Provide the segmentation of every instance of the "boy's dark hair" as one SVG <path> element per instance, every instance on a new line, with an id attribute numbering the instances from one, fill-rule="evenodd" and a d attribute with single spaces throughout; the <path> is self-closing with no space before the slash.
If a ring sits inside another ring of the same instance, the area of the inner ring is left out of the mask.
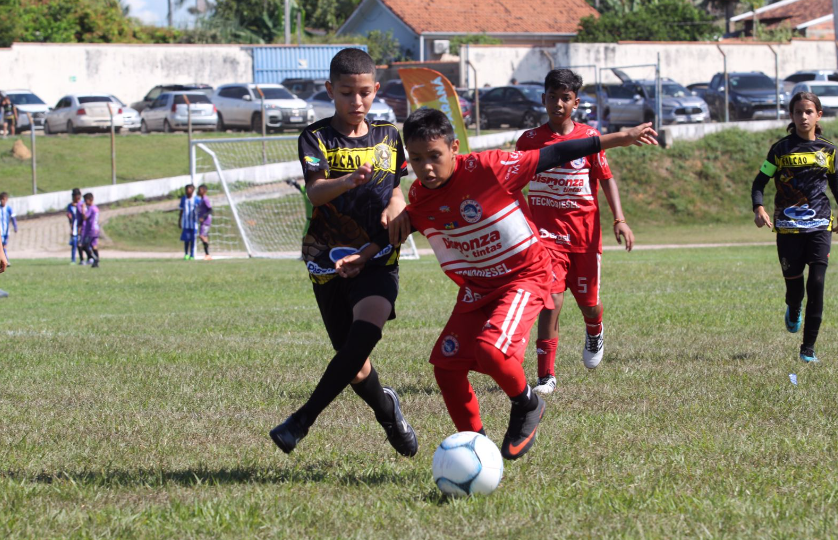
<path id="1" fill-rule="evenodd" d="M 194 190 L 195 188 L 194 184 L 189 183 L 191 184 L 185 184 L 184 190 L 187 191 L 191 188 Z"/>
<path id="2" fill-rule="evenodd" d="M 567 90 L 572 92 L 577 95 L 583 84 L 583 78 L 569 69 L 553 69 L 546 75 L 544 85 L 545 93 L 551 90 Z"/>
<path id="3" fill-rule="evenodd" d="M 365 51 L 355 48 L 349 48 L 339 51 L 332 59 L 330 65 L 330 70 L 329 74 L 330 80 L 333 84 L 342 75 L 348 75 L 371 74 L 374 78 L 376 74 L 376 69 L 374 61 Z"/>
<path id="4" fill-rule="evenodd" d="M 81 195 L 81 190 L 78 188 L 73 188 L 71 195 L 74 196 Z"/>
<path id="5" fill-rule="evenodd" d="M 87 192 L 89 193 L 84 194 L 83 199 L 86 200 L 91 199 L 91 201 L 94 197 L 94 196 L 91 192 Z"/>
<path id="6" fill-rule="evenodd" d="M 817 95 L 811 92 L 799 92 L 791 98 L 789 105 L 789 116 L 793 117 L 795 105 L 799 102 L 804 100 L 812 102 L 815 106 L 816 111 L 820 112 L 823 110 L 822 105 Z M 796 128 L 794 122 L 791 122 L 787 127 L 787 132 L 791 134 L 796 132 Z M 815 128 L 816 135 L 822 135 L 822 130 L 818 122 Z"/>
<path id="7" fill-rule="evenodd" d="M 202 189 L 208 190 L 208 188 L 206 184 L 202 184 L 198 186 L 198 190 Z"/>
<path id="8" fill-rule="evenodd" d="M 418 139 L 427 141 L 442 137 L 449 146 L 455 140 L 454 129 L 452 125 L 445 114 L 439 110 L 423 107 L 411 113 L 404 124 L 403 131 L 405 143 L 413 139 Z"/>
<path id="9" fill-rule="evenodd" d="M 7 192 L 0 192 L 0 199 L 6 198 L 10 197 L 9 196 Z"/>

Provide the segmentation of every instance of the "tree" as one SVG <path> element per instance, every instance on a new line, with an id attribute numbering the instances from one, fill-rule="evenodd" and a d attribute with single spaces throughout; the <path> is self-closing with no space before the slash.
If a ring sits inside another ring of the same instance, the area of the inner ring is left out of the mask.
<path id="1" fill-rule="evenodd" d="M 353 12 L 359 4 L 361 0 L 301 0 L 301 6 L 307 16 L 307 23 L 313 28 L 321 29 L 329 32 L 333 32 L 340 28 Z"/>
<path id="2" fill-rule="evenodd" d="M 0 0 L 0 47 L 9 47 L 14 41 L 19 40 L 19 37 L 22 33 L 21 8 L 20 0 Z"/>
<path id="3" fill-rule="evenodd" d="M 622 13 L 615 10 L 609 11 L 598 17 L 586 17 L 581 20 L 575 42 L 614 42 L 622 40 L 653 41 L 697 41 L 712 40 L 721 34 L 721 29 L 714 21 L 713 17 L 706 12 L 696 7 L 687 0 L 641 0 L 632 10 Z"/>
<path id="4" fill-rule="evenodd" d="M 398 39 L 394 38 L 391 29 L 384 33 L 378 30 L 373 30 L 368 33 L 366 40 L 368 48 L 368 53 L 373 59 L 377 65 L 388 64 L 392 62 L 402 60 L 400 45 Z"/>

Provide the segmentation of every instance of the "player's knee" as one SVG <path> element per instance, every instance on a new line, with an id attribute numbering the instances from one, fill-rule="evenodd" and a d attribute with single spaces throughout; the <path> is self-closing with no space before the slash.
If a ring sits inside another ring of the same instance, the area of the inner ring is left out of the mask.
<path id="1" fill-rule="evenodd" d="M 602 313 L 603 309 L 601 304 L 598 304 L 594 306 L 579 306 L 582 313 L 583 317 L 590 318 L 596 318 Z"/>
<path id="2" fill-rule="evenodd" d="M 481 339 L 477 339 L 475 346 L 475 358 L 482 371 L 486 373 L 492 373 L 492 367 L 503 362 L 505 359 L 505 355 L 493 345 Z"/>

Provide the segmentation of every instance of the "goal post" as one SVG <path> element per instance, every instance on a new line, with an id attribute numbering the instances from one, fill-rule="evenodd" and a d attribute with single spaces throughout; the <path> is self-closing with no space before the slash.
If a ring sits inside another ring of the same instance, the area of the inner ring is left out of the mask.
<path id="1" fill-rule="evenodd" d="M 213 207 L 213 219 L 210 231 L 210 241 L 214 253 L 265 258 L 301 259 L 302 243 L 313 210 L 306 195 L 301 166 L 297 158 L 297 136 L 274 136 L 267 137 L 222 138 L 193 140 L 190 146 L 190 171 L 193 185 L 206 184 Z M 411 236 L 401 249 L 401 259 L 419 259 L 418 251 Z"/>

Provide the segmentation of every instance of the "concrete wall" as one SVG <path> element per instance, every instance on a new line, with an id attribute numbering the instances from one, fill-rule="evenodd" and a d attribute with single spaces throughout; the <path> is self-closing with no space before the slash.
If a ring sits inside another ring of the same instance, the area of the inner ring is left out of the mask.
<path id="1" fill-rule="evenodd" d="M 723 123 L 688 124 L 668 126 L 661 129 L 662 133 L 661 142 L 664 147 L 670 147 L 674 142 L 698 140 L 709 134 L 735 128 L 750 132 L 756 132 L 765 131 L 778 128 L 785 128 L 789 123 L 789 119 L 750 121 Z"/>
<path id="2" fill-rule="evenodd" d="M 509 84 L 514 76 L 519 82 L 532 81 L 542 81 L 554 61 L 555 49 L 551 47 L 518 46 L 502 45 L 467 45 L 460 48 L 461 55 L 477 69 L 478 85 L 482 87 L 486 84 L 490 86 L 500 86 Z M 468 68 L 465 83 L 470 87 L 474 86 L 474 71 Z"/>
<path id="3" fill-rule="evenodd" d="M 250 53 L 240 45 L 134 45 L 112 44 L 44 44 L 16 43 L 7 49 L 0 49 L 0 73 L 3 73 L 2 88 L 23 88 L 32 90 L 52 107 L 65 94 L 90 91 L 112 93 L 128 104 L 140 100 L 154 85 L 168 83 L 205 83 L 214 86 L 227 83 L 252 81 L 253 67 Z"/>

